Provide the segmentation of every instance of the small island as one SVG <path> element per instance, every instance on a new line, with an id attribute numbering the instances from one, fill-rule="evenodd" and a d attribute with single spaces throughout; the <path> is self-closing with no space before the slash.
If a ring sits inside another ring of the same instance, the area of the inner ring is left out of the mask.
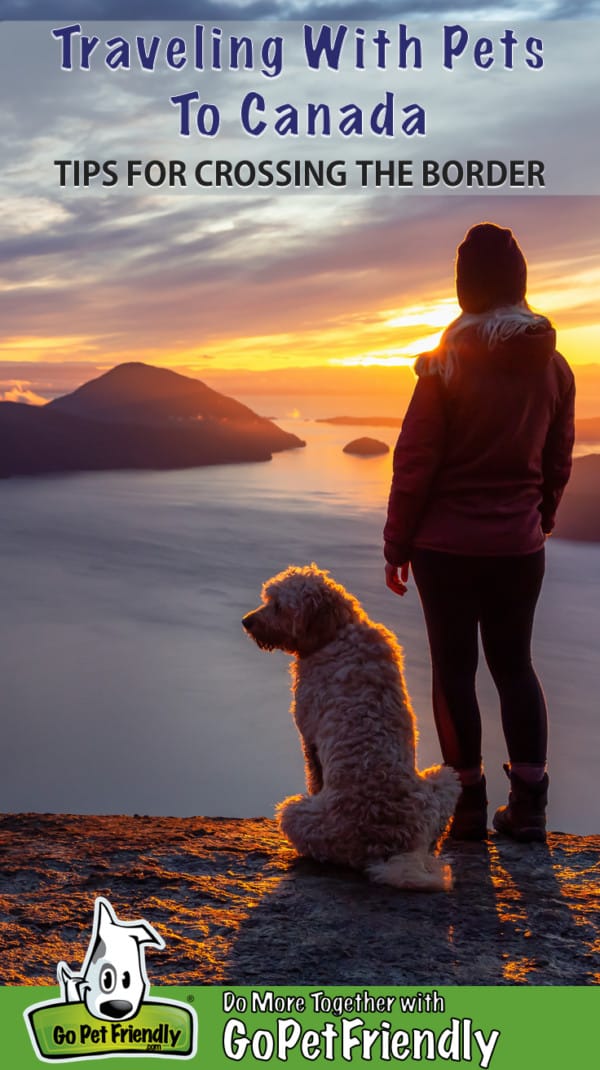
<path id="1" fill-rule="evenodd" d="M 379 440 L 365 436 L 353 440 L 343 447 L 343 452 L 354 455 L 365 457 L 383 455 L 389 452 L 390 448 L 388 444 Z"/>

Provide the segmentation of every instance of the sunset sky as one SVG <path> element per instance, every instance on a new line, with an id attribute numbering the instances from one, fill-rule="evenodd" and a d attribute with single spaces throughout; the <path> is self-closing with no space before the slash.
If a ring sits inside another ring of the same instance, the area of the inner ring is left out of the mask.
<path id="1" fill-rule="evenodd" d="M 343 364 L 410 365 L 458 312 L 453 290 L 454 249 L 470 225 L 485 218 L 513 228 L 529 261 L 529 303 L 550 316 L 559 331 L 559 346 L 575 365 L 600 361 L 600 150 L 589 134 L 600 88 L 595 43 L 582 23 L 531 22 L 531 12 L 519 6 L 497 26 L 480 22 L 478 32 L 497 37 L 522 14 L 528 32 L 543 34 L 548 68 L 536 75 L 522 65 L 511 71 L 480 72 L 465 66 L 444 77 L 437 55 L 419 72 L 355 71 L 307 73 L 292 51 L 286 72 L 272 84 L 257 71 L 203 74 L 160 71 L 107 72 L 106 68 L 68 74 L 59 70 L 59 49 L 49 30 L 72 19 L 63 7 L 61 22 L 4 24 L 0 57 L 11 86 L 0 121 L 2 150 L 0 248 L 0 397 L 38 401 L 123 360 L 145 360 L 203 377 L 238 368 L 252 371 Z M 321 192 L 227 190 L 126 188 L 59 189 L 54 159 L 286 159 L 307 157 L 324 159 L 517 158 L 544 158 L 551 181 L 546 191 L 517 195 L 378 190 Z M 307 99 L 374 102 L 392 88 L 402 104 L 417 100 L 428 107 L 427 138 L 362 139 L 250 138 L 236 127 L 234 105 L 248 89 L 258 89 L 274 104 Z M 223 108 L 223 130 L 216 139 L 182 139 L 168 95 L 197 88 Z M 184 33 L 185 25 L 138 22 L 83 25 L 101 36 Z M 229 32 L 287 33 L 296 23 L 227 23 Z M 433 41 L 443 21 L 443 7 L 434 25 L 411 20 L 409 30 Z M 373 26 L 397 27 L 398 17 L 379 4 Z M 75 16 L 83 22 L 89 4 L 81 3 Z M 586 78 L 573 78 L 574 57 Z"/>

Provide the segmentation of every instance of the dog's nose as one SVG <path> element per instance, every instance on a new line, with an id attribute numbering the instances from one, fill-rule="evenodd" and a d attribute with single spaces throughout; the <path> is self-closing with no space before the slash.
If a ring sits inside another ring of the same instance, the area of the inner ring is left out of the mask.
<path id="1" fill-rule="evenodd" d="M 247 631 L 251 632 L 254 624 L 254 613 L 248 613 L 242 620 L 242 625 Z"/>
<path id="2" fill-rule="evenodd" d="M 102 1003 L 99 1008 L 102 1013 L 108 1017 L 115 1019 L 121 1019 L 130 1014 L 133 1009 L 133 1005 L 129 1002 L 124 1000 L 109 1000 Z"/>

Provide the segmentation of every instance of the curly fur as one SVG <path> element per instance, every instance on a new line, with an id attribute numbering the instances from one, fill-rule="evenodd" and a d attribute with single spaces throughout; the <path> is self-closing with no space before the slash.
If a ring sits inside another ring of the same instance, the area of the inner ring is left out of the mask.
<path id="1" fill-rule="evenodd" d="M 371 622 L 357 600 L 315 564 L 304 567 L 291 567 L 266 582 L 262 592 L 263 604 L 243 619 L 244 627 L 262 649 L 281 649 L 295 656 L 291 667 L 293 700 L 291 710 L 301 738 L 305 759 L 307 794 L 289 797 L 278 805 L 276 815 L 281 829 L 301 855 L 365 870 L 373 880 L 403 888 L 435 890 L 451 887 L 450 870 L 433 853 L 452 815 L 460 789 L 454 771 L 441 765 L 419 772 L 415 766 L 416 724 L 404 682 L 401 650 L 392 633 L 381 625 Z"/>

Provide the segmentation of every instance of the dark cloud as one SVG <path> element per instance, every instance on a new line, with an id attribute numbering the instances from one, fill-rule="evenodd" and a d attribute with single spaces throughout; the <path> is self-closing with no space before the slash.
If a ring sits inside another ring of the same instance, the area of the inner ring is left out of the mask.
<path id="1" fill-rule="evenodd" d="M 47 26 L 37 45 L 44 64 L 44 94 L 21 63 L 18 46 L 8 51 L 19 60 L 10 68 L 20 88 L 6 103 L 3 117 L 11 165 L 2 170 L 9 206 L 3 214 L 12 227 L 0 241 L 0 315 L 5 343 L 17 337 L 82 339 L 80 354 L 111 360 L 111 354 L 161 352 L 166 360 L 187 348 L 227 345 L 229 338 L 302 334 L 308 356 L 320 330 L 375 323 L 383 310 L 451 295 L 455 246 L 471 224 L 485 217 L 515 229 L 530 260 L 533 282 L 560 271 L 575 274 L 586 256 L 596 269 L 600 218 L 600 197 L 405 196 L 394 190 L 359 195 L 265 194 L 232 190 L 212 197 L 197 189 L 147 194 L 125 188 L 110 192 L 60 189 L 51 164 L 57 151 L 92 152 L 97 159 L 119 158 L 126 153 L 184 153 L 179 141 L 173 150 L 170 123 L 152 125 L 153 107 L 137 90 L 145 82 L 143 73 L 106 91 L 102 79 L 65 82 L 47 48 Z M 514 154 L 512 144 L 543 159 L 559 142 L 563 161 L 577 160 L 589 142 L 595 100 L 586 81 L 567 82 L 569 53 L 562 71 L 546 87 L 527 85 L 527 106 L 514 110 L 514 96 L 500 98 L 509 104 L 489 121 L 489 100 L 482 91 L 457 97 L 436 87 L 436 156 L 458 154 L 466 136 L 482 155 Z M 223 132 L 222 158 L 249 153 L 247 142 Z M 592 147 L 583 163 L 596 175 Z M 259 8 L 246 6 L 235 12 L 258 17 Z M 34 29 L 23 26 L 12 30 L 25 39 Z M 454 88 L 461 88 L 463 73 L 457 71 Z M 77 6 L 77 18 L 84 18 L 85 2 Z M 398 141 L 389 154 L 404 151 Z"/>
<path id="2" fill-rule="evenodd" d="M 599 0 L 586 0 L 582 3 L 578 0 L 564 0 L 564 2 L 557 2 L 554 8 L 552 15 L 553 19 L 562 20 L 584 18 L 588 18 L 600 15 L 600 4 Z"/>
<path id="3" fill-rule="evenodd" d="M 232 228 L 182 243 L 181 239 L 194 223 L 193 207 L 170 219 L 169 226 L 150 216 L 122 246 L 117 228 L 112 246 L 104 229 L 91 231 L 82 245 L 86 206 L 84 201 L 62 238 L 56 273 L 70 263 L 63 250 L 72 243 L 72 270 L 49 286 L 9 290 L 0 300 L 4 337 L 24 332 L 39 337 L 74 334 L 92 338 L 97 355 L 127 348 L 161 348 L 167 357 L 180 347 L 204 345 L 233 338 L 324 330 L 343 322 L 369 323 L 382 310 L 452 295 L 454 250 L 469 226 L 485 218 L 514 229 L 530 262 L 530 277 L 539 289 L 549 271 L 575 272 L 587 259 L 595 265 L 600 231 L 600 198 L 431 198 L 395 202 L 385 198 L 353 204 L 352 218 L 342 226 L 331 224 L 288 243 L 282 239 L 282 228 L 256 218 L 241 200 L 231 211 Z M 30 254 L 44 248 L 43 243 L 26 248 Z M 33 256 L 30 282 L 35 280 L 36 260 Z"/>
<path id="4" fill-rule="evenodd" d="M 203 2 L 200 14 L 196 0 L 171 0 L 168 7 L 163 0 L 0 0 L 0 17 L 6 19 L 44 19 L 66 21 L 88 19 L 116 20 L 121 19 L 157 19 L 226 20 L 241 21 L 275 19 L 343 19 L 364 21 L 380 18 L 420 18 L 429 16 L 456 17 L 456 7 L 446 0 L 427 0 L 403 4 L 400 11 L 396 0 L 317 0 L 310 2 L 287 0 L 253 0 L 249 3 Z M 588 18 L 600 12 L 598 0 L 557 0 L 546 5 L 538 12 L 541 17 L 556 19 Z M 467 13 L 473 17 L 498 19 L 498 5 L 484 0 L 463 0 L 460 9 L 461 15 Z M 501 13 L 519 16 L 524 10 L 522 0 L 504 1 Z M 532 8 L 528 6 L 524 13 L 530 18 Z"/>

